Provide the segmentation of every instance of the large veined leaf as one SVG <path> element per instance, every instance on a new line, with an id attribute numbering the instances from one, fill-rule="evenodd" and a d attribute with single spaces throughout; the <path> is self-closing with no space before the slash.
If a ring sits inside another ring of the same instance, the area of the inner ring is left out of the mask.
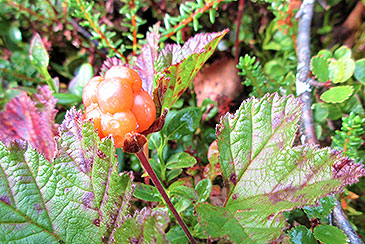
<path id="1" fill-rule="evenodd" d="M 140 212 L 136 212 L 134 216 L 132 217 L 125 218 L 121 227 L 117 229 L 114 235 L 114 241 L 117 243 L 121 243 L 125 244 L 130 243 L 168 243 L 165 234 L 165 230 L 167 226 L 169 219 L 167 213 L 150 209 L 144 208 Z"/>
<path id="2" fill-rule="evenodd" d="M 57 101 L 53 96 L 48 86 L 46 86 L 37 89 L 38 93 L 33 95 L 33 100 L 23 91 L 9 102 L 6 106 L 4 111 L 0 112 L 0 140 L 7 145 L 13 140 L 18 139 L 27 140 L 44 155 L 47 160 L 52 161 L 56 150 L 56 146 L 54 138 L 57 133 L 57 128 L 54 121 L 56 113 L 55 106 Z"/>
<path id="3" fill-rule="evenodd" d="M 113 144 L 110 138 L 100 142 L 91 122 L 83 122 L 81 113 L 72 109 L 67 113 L 64 121 L 60 128 L 56 154 L 52 164 L 41 155 L 28 143 L 20 141 L 14 142 L 7 148 L 4 144 L 0 143 L 0 243 L 100 243 L 107 242 L 115 229 L 121 225 L 122 220 L 127 214 L 128 203 L 132 196 L 133 189 L 132 176 L 128 173 L 118 174 Z"/>
<path id="4" fill-rule="evenodd" d="M 238 111 L 233 115 L 228 114 L 223 117 L 217 131 L 219 154 L 219 160 L 223 174 L 230 187 L 229 193 L 224 208 L 203 203 L 196 207 L 200 222 L 207 234 L 216 237 L 228 236 L 229 240 L 239 243 L 269 243 L 280 239 L 286 226 L 282 212 L 307 205 L 314 205 L 322 197 L 342 191 L 345 185 L 357 182 L 358 178 L 365 175 L 363 165 L 354 163 L 350 159 L 341 157 L 339 152 L 332 151 L 328 148 L 320 149 L 313 145 L 306 145 L 293 147 L 293 144 L 302 107 L 299 101 L 291 96 L 280 98 L 277 94 L 267 95 L 261 99 L 250 99 L 242 104 Z"/>
<path id="5" fill-rule="evenodd" d="M 162 108 L 170 108 L 177 100 L 181 95 L 189 86 L 192 81 L 207 59 L 211 56 L 219 42 L 228 31 L 229 30 L 224 30 L 224 31 L 216 33 L 199 34 L 190 39 L 182 46 L 176 44 L 172 45 L 167 45 L 164 50 L 162 50 L 155 64 L 155 69 L 157 73 L 155 76 L 155 83 L 154 87 L 156 87 L 159 94 L 158 95 Z"/>

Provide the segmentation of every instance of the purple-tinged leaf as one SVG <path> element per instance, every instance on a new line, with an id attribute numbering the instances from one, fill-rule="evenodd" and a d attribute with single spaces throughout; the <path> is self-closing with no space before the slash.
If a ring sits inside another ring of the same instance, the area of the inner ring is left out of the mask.
<path id="1" fill-rule="evenodd" d="M 120 228 L 116 229 L 112 243 L 168 243 L 165 234 L 165 230 L 169 221 L 169 219 L 166 212 L 163 212 L 145 208 L 140 211 L 141 212 L 136 212 L 133 217 L 129 217 L 124 219 L 123 223 Z"/>
<path id="2" fill-rule="evenodd" d="M 32 145 L 35 148 L 45 156 L 47 160 L 52 161 L 54 156 L 55 149 L 55 142 L 54 138 L 57 133 L 57 128 L 54 122 L 55 116 L 57 111 L 54 109 L 57 101 L 53 96 L 51 91 L 49 90 L 48 86 L 46 86 L 37 89 L 38 93 L 33 96 L 33 101 L 28 97 L 26 93 L 22 91 L 19 96 L 12 99 L 6 106 L 4 111 L 0 112 L 0 140 L 4 142 L 7 146 L 12 140 L 19 139 L 29 141 Z"/>
<path id="3" fill-rule="evenodd" d="M 141 53 L 138 57 L 136 62 L 134 68 L 138 73 L 142 79 L 142 83 L 143 89 L 149 93 L 152 97 L 153 88 L 154 74 L 155 73 L 154 66 L 156 60 L 158 56 L 158 51 L 160 36 L 159 30 L 160 24 L 158 23 L 153 26 L 152 31 L 148 33 L 146 38 L 147 42 L 142 48 Z"/>
<path id="4" fill-rule="evenodd" d="M 352 163 L 353 161 L 328 148 L 321 149 L 313 145 L 293 146 L 295 136 L 302 106 L 299 101 L 291 96 L 281 98 L 276 94 L 265 96 L 261 99 L 250 99 L 242 104 L 238 111 L 234 115 L 228 114 L 223 117 L 217 129 L 219 160 L 224 177 L 231 187 L 224 207 L 217 209 L 213 215 L 209 216 L 205 213 L 213 212 L 211 208 L 218 208 L 207 204 L 200 204 L 196 209 L 200 218 L 200 222 L 210 236 L 216 236 L 214 226 L 207 226 L 207 223 L 218 221 L 222 222 L 223 233 L 227 226 L 223 224 L 224 220 L 231 225 L 233 220 L 227 220 L 228 216 L 232 217 L 238 226 L 234 227 L 237 231 L 241 230 L 245 233 L 242 237 L 244 242 L 253 241 L 257 243 L 264 243 L 278 241 L 282 237 L 286 222 L 281 212 L 296 208 L 316 204 L 319 198 L 342 191 L 345 185 L 357 182 L 358 178 L 365 175 L 364 165 Z M 239 236 L 235 235 L 233 241 L 238 240 Z"/>
<path id="5" fill-rule="evenodd" d="M 133 191 L 132 176 L 127 173 L 118 174 L 114 148 L 111 139 L 100 140 L 91 122 L 84 123 L 82 119 L 82 113 L 71 109 L 66 115 L 64 121 L 60 127 L 57 142 L 57 149 L 56 156 L 52 164 L 49 162 L 27 143 L 17 141 L 7 148 L 4 144 L 0 143 L 0 231 L 0 242 L 5 243 L 19 241 L 30 243 L 98 243 L 107 242 L 113 230 L 121 224 L 121 220 L 125 217 Z"/>
<path id="6" fill-rule="evenodd" d="M 216 33 L 199 34 L 188 40 L 182 47 L 176 44 L 172 45 L 167 45 L 164 50 L 162 50 L 155 64 L 155 71 L 157 72 L 155 75 L 155 89 L 157 89 L 158 99 L 159 97 L 157 104 L 161 104 L 162 108 L 170 108 L 189 86 L 196 75 L 203 65 L 212 54 L 219 42 L 228 31 L 229 30 L 224 30 L 224 31 Z"/>

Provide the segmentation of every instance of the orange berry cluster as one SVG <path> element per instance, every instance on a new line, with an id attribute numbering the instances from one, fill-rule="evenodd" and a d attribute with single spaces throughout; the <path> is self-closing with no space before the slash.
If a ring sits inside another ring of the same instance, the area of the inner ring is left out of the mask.
<path id="1" fill-rule="evenodd" d="M 84 118 L 88 120 L 92 119 L 100 137 L 101 138 L 111 135 L 114 137 L 116 148 L 122 147 L 125 139 L 125 135 L 130 132 L 142 132 L 150 127 L 156 117 L 156 107 L 150 95 L 142 89 L 142 81 L 137 72 L 124 66 L 113 66 L 105 73 L 104 77 L 100 76 L 93 77 L 84 87 L 82 97 L 85 108 Z"/>

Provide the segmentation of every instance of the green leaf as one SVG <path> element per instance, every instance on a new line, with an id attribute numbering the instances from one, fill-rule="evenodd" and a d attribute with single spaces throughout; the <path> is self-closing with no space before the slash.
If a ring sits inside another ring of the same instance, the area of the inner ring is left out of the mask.
<path id="1" fill-rule="evenodd" d="M 133 217 L 126 218 L 123 222 L 120 227 L 116 229 L 114 236 L 114 241 L 111 243 L 168 243 L 166 239 L 165 232 L 169 219 L 165 212 L 144 208 L 140 212 L 136 212 Z"/>
<path id="2" fill-rule="evenodd" d="M 48 66 L 49 62 L 49 57 L 45 47 L 41 38 L 39 34 L 36 34 L 33 38 L 31 42 L 30 53 L 30 58 L 35 67 L 40 70 L 43 68 Z"/>
<path id="3" fill-rule="evenodd" d="M 334 87 L 324 92 L 320 97 L 321 100 L 328 103 L 341 103 L 348 99 L 353 93 L 354 90 L 352 86 L 347 85 L 345 86 L 340 86 Z"/>
<path id="4" fill-rule="evenodd" d="M 193 189 L 189 187 L 185 186 L 176 186 L 178 187 L 174 187 L 170 192 L 171 195 L 177 195 L 182 197 L 186 199 L 195 201 L 199 200 L 199 197 L 196 191 Z"/>
<path id="5" fill-rule="evenodd" d="M 334 53 L 334 58 L 338 60 L 342 58 L 351 58 L 352 54 L 352 53 L 351 49 L 345 46 L 341 46 L 341 47 L 337 49 Z"/>
<path id="6" fill-rule="evenodd" d="M 73 94 L 79 97 L 81 97 L 82 96 L 83 88 L 86 84 L 93 76 L 93 68 L 89 63 L 85 63 L 80 66 L 78 71 L 76 75 L 71 81 L 68 88 L 71 94 Z"/>
<path id="7" fill-rule="evenodd" d="M 327 82 L 329 79 L 329 68 L 328 59 L 324 57 L 320 56 L 313 56 L 311 60 L 311 69 L 318 81 L 323 82 Z"/>
<path id="8" fill-rule="evenodd" d="M 321 56 L 327 59 L 332 58 L 332 54 L 329 50 L 323 49 L 319 51 L 317 55 L 317 56 Z"/>
<path id="9" fill-rule="evenodd" d="M 320 241 L 325 244 L 345 244 L 349 242 L 347 242 L 347 238 L 345 235 L 341 230 L 334 226 L 326 225 L 317 225 L 319 226 L 315 227 L 313 232 L 316 239 Z"/>
<path id="10" fill-rule="evenodd" d="M 167 182 L 169 182 L 177 177 L 182 173 L 182 169 L 173 169 L 175 170 L 168 171 L 167 176 Z"/>
<path id="11" fill-rule="evenodd" d="M 80 103 L 82 101 L 81 97 L 78 96 L 70 93 L 54 93 L 53 95 L 57 100 L 57 102 L 58 104 L 67 105 L 78 103 Z"/>
<path id="12" fill-rule="evenodd" d="M 359 82 L 364 83 L 365 83 L 365 59 L 359 59 L 361 60 L 357 60 L 355 64 L 356 64 L 355 70 L 354 72 L 354 76 Z"/>
<path id="13" fill-rule="evenodd" d="M 321 122 L 325 120 L 329 114 L 329 112 L 328 108 L 325 104 L 321 103 L 316 103 L 312 105 L 313 111 L 313 116 L 315 121 L 317 122 Z"/>
<path id="14" fill-rule="evenodd" d="M 316 218 L 323 218 L 327 217 L 335 206 L 336 205 L 335 201 L 335 197 L 331 196 L 329 196 L 319 199 L 319 206 L 315 206 L 309 207 L 311 206 L 306 206 L 303 208 L 304 212 L 308 215 L 309 219 Z"/>
<path id="15" fill-rule="evenodd" d="M 195 107 L 188 107 L 176 112 L 172 117 L 165 119 L 167 120 L 163 129 L 162 132 L 169 140 L 177 140 L 188 134 L 192 133 L 196 130 L 200 123 L 201 117 L 201 111 L 199 108 Z"/>
<path id="16" fill-rule="evenodd" d="M 187 168 L 191 167 L 197 163 L 196 159 L 189 154 L 185 152 L 181 152 L 173 155 L 168 159 L 166 166 L 169 169 L 174 169 Z"/>
<path id="17" fill-rule="evenodd" d="M 185 244 L 189 243 L 189 241 L 184 232 L 182 228 L 178 225 L 176 225 L 171 228 L 166 235 L 166 237 L 171 244 Z"/>
<path id="18" fill-rule="evenodd" d="M 346 81 L 353 75 L 355 68 L 355 63 L 353 59 L 349 58 L 342 58 L 338 60 L 332 59 L 329 65 L 329 75 L 330 81 L 331 79 L 333 83 L 341 83 Z"/>
<path id="19" fill-rule="evenodd" d="M 269 243 L 278 240 L 283 234 L 282 230 L 286 225 L 286 221 L 282 213 L 292 209 L 315 204 L 320 198 L 343 190 L 344 185 L 356 183 L 359 177 L 365 175 L 365 171 L 362 164 L 356 164 L 341 156 L 339 152 L 332 151 L 328 148 L 320 149 L 313 145 L 302 145 L 293 147 L 302 106 L 299 100 L 290 96 L 281 98 L 276 94 L 266 95 L 261 99 L 252 98 L 244 102 L 234 115 L 228 114 L 221 119 L 221 123 L 217 127 L 217 132 L 219 155 L 219 161 L 223 175 L 230 189 L 224 207 L 220 208 L 207 204 L 199 204 L 196 210 L 199 217 L 198 219 L 207 234 L 214 237 L 230 235 L 229 240 L 233 242 L 242 243 L 254 242 L 259 243 Z"/>
<path id="20" fill-rule="evenodd" d="M 199 34 L 188 40 L 182 47 L 178 45 L 167 45 L 163 51 L 160 54 L 155 64 L 155 69 L 158 73 L 155 78 L 154 88 L 156 88 L 162 109 L 165 108 L 170 108 L 190 85 L 196 75 L 203 65 L 212 54 L 217 46 L 219 42 L 228 31 L 229 30 L 224 30 L 224 31 L 216 33 Z"/>
<path id="21" fill-rule="evenodd" d="M 202 201 L 206 201 L 209 197 L 211 193 L 212 189 L 212 184 L 210 180 L 208 179 L 204 179 L 200 181 L 199 181 L 195 188 L 195 189 L 199 196 L 199 200 Z"/>
<path id="22" fill-rule="evenodd" d="M 156 187 L 149 185 L 144 184 L 142 183 L 138 183 L 134 191 L 133 196 L 139 199 L 147 201 L 155 202 L 159 202 L 161 201 L 159 192 L 158 191 Z"/>
<path id="23" fill-rule="evenodd" d="M 101 243 L 103 237 L 108 239 L 115 226 L 119 225 L 126 212 L 132 194 L 131 175 L 124 173 L 119 175 L 117 170 L 113 144 L 110 139 L 100 142 L 99 138 L 90 122 L 83 124 L 81 113 L 71 110 L 66 115 L 65 121 L 60 127 L 56 157 L 52 164 L 48 161 L 27 143 L 18 142 L 7 148 L 0 141 L 0 191 L 2 195 L 0 199 L 0 229 L 1 235 L 0 242 L 5 243 L 11 242 L 32 243 Z"/>
<path id="24" fill-rule="evenodd" d="M 288 235 L 290 238 L 291 243 L 296 244 L 317 244 L 317 242 L 313 235 L 313 233 L 308 229 L 304 226 L 296 226 L 288 232 Z"/>

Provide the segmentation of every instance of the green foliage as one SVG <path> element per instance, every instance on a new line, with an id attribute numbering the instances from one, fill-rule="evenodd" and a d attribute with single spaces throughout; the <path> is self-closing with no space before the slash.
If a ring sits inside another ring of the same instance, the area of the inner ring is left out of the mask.
<path id="1" fill-rule="evenodd" d="M 251 99 L 243 103 L 235 115 L 227 115 L 223 117 L 217 131 L 219 156 L 219 160 L 223 175 L 230 188 L 224 207 L 220 207 L 205 203 L 197 205 L 196 210 L 199 216 L 199 222 L 209 236 L 213 238 L 227 236 L 230 241 L 241 243 L 263 243 L 275 241 L 282 235 L 281 229 L 285 227 L 285 221 L 282 211 L 314 204 L 322 197 L 341 190 L 344 186 L 342 180 L 346 173 L 352 166 L 337 154 L 327 149 L 321 149 L 308 145 L 292 147 L 293 139 L 295 135 L 297 123 L 299 121 L 301 108 L 299 101 L 289 97 L 280 98 L 276 95 L 267 95 L 261 99 Z M 362 167 L 359 163 L 356 169 L 347 176 L 352 177 L 351 183 L 356 182 L 358 177 L 364 174 Z M 342 166 L 341 170 L 333 173 L 338 164 Z"/>
<path id="2" fill-rule="evenodd" d="M 345 235 L 341 230 L 334 226 L 326 225 L 317 225 L 319 226 L 315 227 L 313 233 L 316 239 L 320 241 L 325 244 L 345 244 L 349 242 L 347 242 L 347 238 Z"/>
<path id="3" fill-rule="evenodd" d="M 322 94 L 320 98 L 325 102 L 330 103 L 341 103 L 348 99 L 353 93 L 354 90 L 352 86 L 336 86 L 338 87 L 334 87 L 326 91 Z"/>
<path id="4" fill-rule="evenodd" d="M 364 158 L 364 148 L 360 149 L 364 143 L 363 136 L 365 133 L 365 119 L 359 115 L 355 113 L 350 113 L 349 117 L 342 117 L 342 126 L 341 130 L 337 130 L 334 137 L 332 137 L 332 147 L 337 148 L 343 151 L 346 156 L 356 159 L 358 161 L 363 162 Z"/>
<path id="5" fill-rule="evenodd" d="M 288 232 L 288 235 L 290 238 L 291 243 L 296 244 L 317 244 L 317 242 L 313 235 L 313 234 L 310 230 L 303 226 L 296 226 Z"/>

